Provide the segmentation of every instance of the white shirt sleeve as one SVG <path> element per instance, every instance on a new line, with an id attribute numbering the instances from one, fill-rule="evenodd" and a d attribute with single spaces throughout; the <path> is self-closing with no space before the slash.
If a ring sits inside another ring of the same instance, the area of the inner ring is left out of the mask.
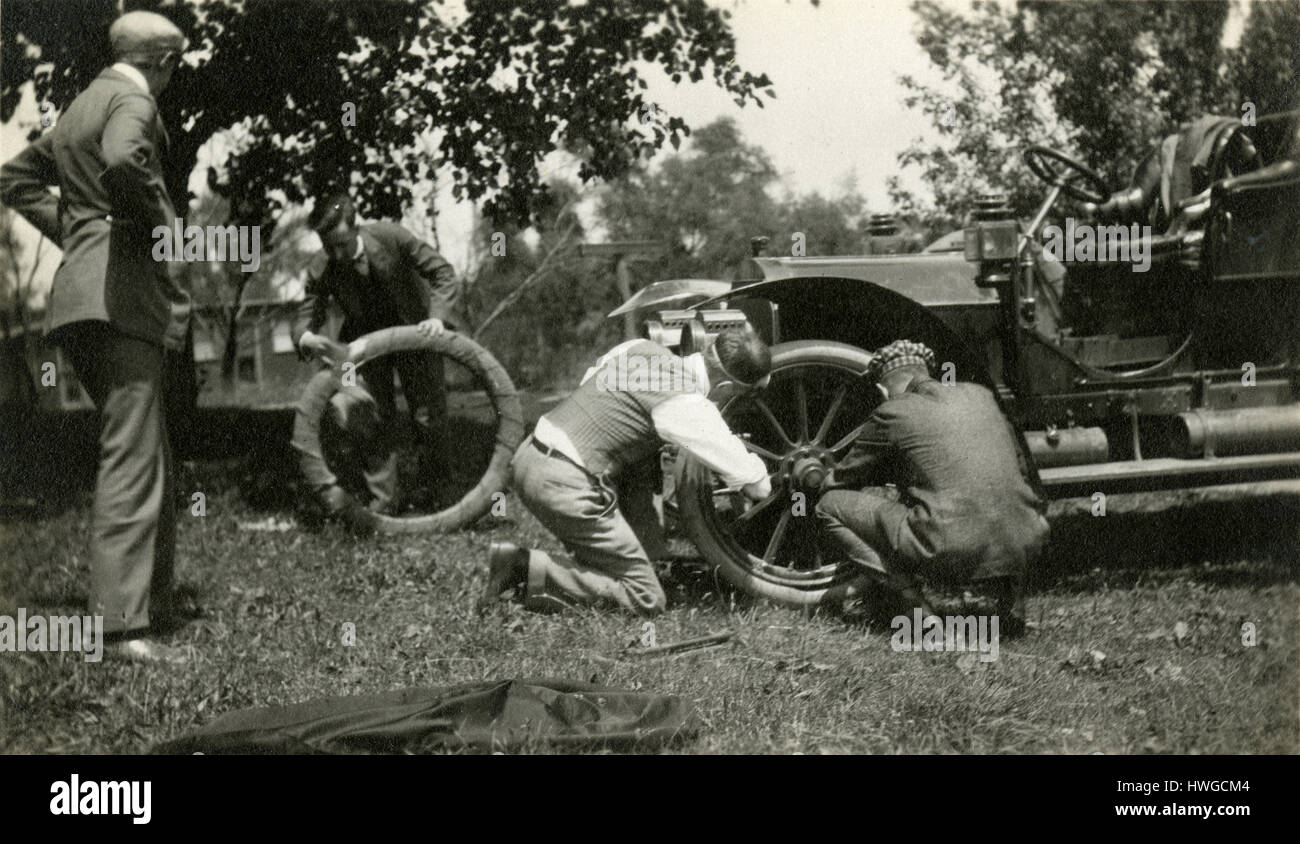
<path id="1" fill-rule="evenodd" d="M 672 396 L 652 409 L 652 419 L 658 434 L 663 440 L 677 446 L 716 472 L 728 487 L 738 487 L 767 480 L 768 469 L 757 455 L 749 452 L 740 438 L 731 432 L 717 407 L 704 396 L 697 393 Z"/>

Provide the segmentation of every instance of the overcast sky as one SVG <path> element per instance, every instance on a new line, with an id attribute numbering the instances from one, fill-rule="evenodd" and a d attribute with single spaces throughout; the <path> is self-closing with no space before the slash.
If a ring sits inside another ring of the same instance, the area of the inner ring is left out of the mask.
<path id="1" fill-rule="evenodd" d="M 723 116 L 733 116 L 747 141 L 765 149 L 779 172 L 781 187 L 797 193 L 840 194 L 851 177 L 873 211 L 887 208 L 886 179 L 897 172 L 896 156 L 912 139 L 927 132 L 928 125 L 921 115 L 904 107 L 898 77 L 906 73 L 928 82 L 938 79 L 913 36 L 917 20 L 908 7 L 910 0 L 824 0 L 815 8 L 809 0 L 714 0 L 713 5 L 729 11 L 737 46 L 737 64 L 753 74 L 766 73 L 773 82 L 776 98 L 763 97 L 766 106 L 737 106 L 728 94 L 708 82 L 674 84 L 658 68 L 644 68 L 651 85 L 647 94 L 669 114 L 680 116 L 695 128 Z M 440 201 L 439 235 L 450 261 L 463 267 L 468 249 L 458 248 L 469 228 L 469 213 L 451 207 L 449 188 Z M 577 166 L 554 159 L 543 168 L 576 178 Z M 907 178 L 908 187 L 921 187 L 916 178 Z M 673 154 L 669 146 L 659 156 Z M 954 1 L 960 9 L 968 4 Z"/>
<path id="2" fill-rule="evenodd" d="M 854 175 L 869 204 L 879 209 L 885 202 L 885 179 L 896 171 L 895 157 L 914 137 L 928 130 L 922 116 L 904 107 L 898 75 L 909 74 L 927 80 L 934 76 L 912 33 L 917 20 L 904 0 L 825 0 L 816 8 L 807 0 L 738 0 L 716 4 L 731 11 L 737 42 L 737 63 L 751 72 L 765 72 L 773 82 L 777 98 L 761 109 L 751 106 L 741 109 L 716 88 L 703 85 L 673 85 L 665 78 L 649 92 L 670 111 L 680 114 L 692 125 L 701 125 L 721 115 L 734 115 L 746 138 L 768 150 L 786 186 L 797 191 L 839 192 L 847 176 Z"/>

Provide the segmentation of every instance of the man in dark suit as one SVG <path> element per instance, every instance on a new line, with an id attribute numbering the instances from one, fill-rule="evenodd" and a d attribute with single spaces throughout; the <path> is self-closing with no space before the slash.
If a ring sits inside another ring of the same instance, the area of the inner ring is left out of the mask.
<path id="1" fill-rule="evenodd" d="M 189 300 L 152 255 L 154 227 L 172 227 L 177 214 L 163 184 L 161 161 L 168 143 L 154 99 L 168 84 L 188 43 L 179 29 L 159 14 L 132 11 L 116 20 L 108 30 L 116 63 L 101 73 L 69 106 L 54 128 L 0 169 L 0 199 L 64 250 L 47 303 L 47 340 L 62 347 L 101 415 L 99 470 L 93 506 L 90 611 L 102 617 L 111 652 L 148 662 L 183 663 L 185 654 L 148 637 L 172 621 L 175 532 L 171 461 L 163 401 L 164 350 L 182 348 Z"/>
<path id="2" fill-rule="evenodd" d="M 317 202 L 308 223 L 319 234 L 324 248 L 309 269 L 307 289 L 295 327 L 295 343 L 303 353 L 326 357 L 331 356 L 331 341 L 321 334 L 332 301 L 345 315 L 337 338 L 344 343 L 385 327 L 414 324 L 426 336 L 437 336 L 449 327 L 455 329 L 454 314 L 462 291 L 451 266 L 438 252 L 397 224 L 381 222 L 358 226 L 354 205 L 345 194 Z M 399 374 L 411 417 L 428 446 L 446 411 L 442 357 L 430 352 L 404 352 L 373 360 L 358 369 L 358 390 L 341 390 L 340 402 L 373 399 L 380 434 L 367 446 L 364 473 L 371 496 L 370 509 L 385 514 L 397 510 L 397 458 L 392 431 L 396 417 L 394 370 Z M 350 414 L 341 407 L 344 420 Z"/>
<path id="3" fill-rule="evenodd" d="M 1022 584 L 1028 566 L 1044 548 L 1048 531 L 1041 502 L 1024 478 L 1013 430 L 988 388 L 963 381 L 945 385 L 933 379 L 934 353 L 922 344 L 901 340 L 877 350 L 865 377 L 874 379 L 885 398 L 871 416 L 850 452 L 828 477 L 816 509 L 820 524 L 831 545 L 869 572 L 883 590 L 882 615 L 911 614 L 913 607 L 929 612 L 922 589 L 923 580 L 935 580 L 949 585 L 974 584 L 996 601 L 1002 632 L 1014 634 L 1023 628 Z"/>

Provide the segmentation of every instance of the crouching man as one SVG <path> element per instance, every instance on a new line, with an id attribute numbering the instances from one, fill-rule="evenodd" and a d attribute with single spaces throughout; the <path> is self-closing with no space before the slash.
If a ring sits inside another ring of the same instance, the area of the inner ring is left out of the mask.
<path id="1" fill-rule="evenodd" d="M 1041 502 L 1023 477 L 1013 431 L 990 391 L 974 383 L 942 384 L 933 379 L 934 353 L 922 344 L 901 340 L 877 350 L 866 376 L 874 380 L 886 399 L 874 411 L 850 452 L 828 477 L 816 510 L 823 536 L 834 548 L 873 575 L 882 599 L 877 608 L 882 617 L 911 613 L 917 606 L 929 614 L 921 583 L 928 580 L 952 586 L 973 584 L 983 594 L 995 598 L 1002 631 L 1014 635 L 1024 628 L 1022 593 L 1027 568 L 1045 546 L 1048 530 Z M 881 485 L 893 481 L 898 491 Z"/>
<path id="2" fill-rule="evenodd" d="M 767 468 L 728 428 L 718 408 L 731 396 L 765 387 L 771 364 L 769 348 L 750 328 L 725 330 L 702 352 L 682 357 L 649 340 L 630 341 L 614 348 L 589 369 L 577 391 L 538 421 L 535 431 L 516 451 L 512 465 L 513 488 L 536 518 L 566 546 L 573 559 L 557 559 L 544 552 L 498 542 L 491 545 L 485 602 L 497 601 L 504 592 L 522 587 L 525 606 L 538 611 L 577 605 L 617 606 L 649 616 L 665 609 L 665 595 L 651 561 L 663 547 L 661 528 L 652 506 L 646 463 L 655 459 L 664 441 L 677 446 L 716 472 L 729 487 L 740 489 L 751 500 L 761 500 L 772 493 Z"/>

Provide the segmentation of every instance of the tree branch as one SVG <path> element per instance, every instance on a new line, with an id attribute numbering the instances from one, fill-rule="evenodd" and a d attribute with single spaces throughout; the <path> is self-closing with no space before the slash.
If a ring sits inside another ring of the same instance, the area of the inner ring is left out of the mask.
<path id="1" fill-rule="evenodd" d="M 473 338 L 477 340 L 494 320 L 503 312 L 515 303 L 529 287 L 545 276 L 554 257 L 567 243 L 580 221 L 575 215 L 562 235 L 535 270 L 528 276 L 492 310 L 474 332 Z M 557 219 L 562 219 L 570 210 L 574 202 L 564 205 Z"/>

